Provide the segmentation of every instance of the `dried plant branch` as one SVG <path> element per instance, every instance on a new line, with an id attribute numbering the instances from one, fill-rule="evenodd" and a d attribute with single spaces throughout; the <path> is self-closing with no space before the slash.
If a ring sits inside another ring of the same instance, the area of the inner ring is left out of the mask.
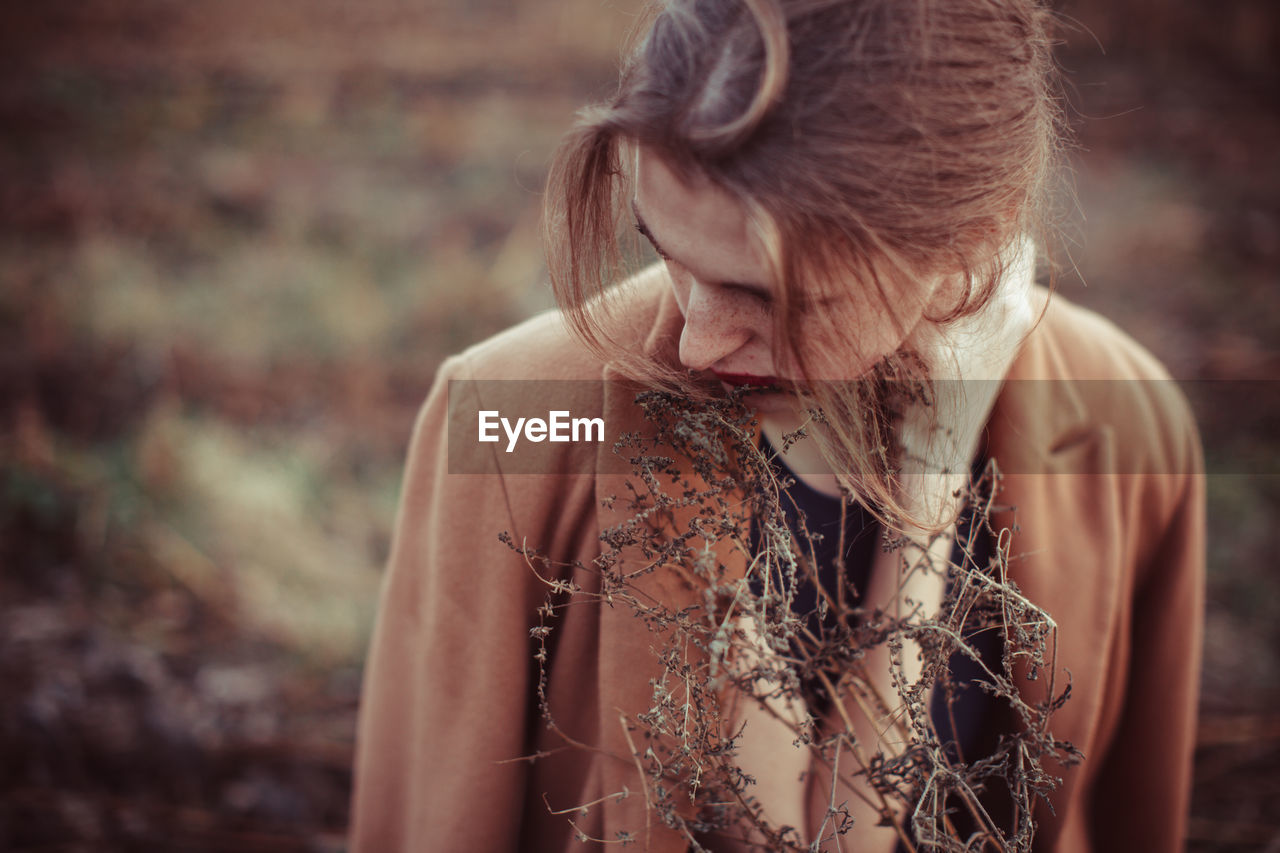
<path id="1" fill-rule="evenodd" d="M 970 509 L 964 523 L 924 539 L 888 538 L 885 546 L 898 551 L 897 593 L 890 607 L 869 607 L 850 589 L 842 556 L 835 561 L 836 590 L 822 586 L 817 541 L 788 491 L 792 482 L 755 443 L 755 422 L 738 397 L 696 402 L 666 393 L 646 392 L 637 398 L 652 426 L 651 434 L 626 434 L 616 447 L 633 469 L 622 504 L 631 517 L 601 533 L 602 552 L 591 564 L 559 562 L 503 535 L 549 590 L 535 629 L 539 705 L 548 725 L 570 748 L 600 751 L 561 732 L 547 700 L 548 637 L 570 607 L 594 601 L 628 609 L 652 631 L 656 671 L 650 710 L 619 719 L 631 755 L 618 757 L 634 765 L 643 783 L 646 842 L 656 822 L 679 832 L 696 851 L 711 837 L 772 850 L 843 850 L 854 819 L 837 794 L 842 785 L 891 827 L 908 851 L 1030 850 L 1035 831 L 1034 806 L 1060 783 L 1044 769 L 1046 759 L 1069 765 L 1081 757 L 1076 749 L 1050 735 L 1050 715 L 1067 700 L 1071 686 L 1057 693 L 1057 623 L 1023 595 L 1009 577 L 1012 531 L 993 527 L 1001 476 L 993 459 L 963 497 Z M 795 735 L 789 747 L 804 750 L 811 767 L 830 773 L 823 817 L 806 841 L 806 828 L 774 825 L 751 777 L 735 762 L 749 726 L 736 722 L 745 701 Z M 945 731 L 957 732 L 955 708 L 963 690 L 980 690 L 1019 722 L 986 756 L 968 755 L 941 735 L 930 704 L 944 704 Z M 671 573 L 689 586 L 689 601 L 659 601 L 638 586 L 639 580 L 655 572 Z M 946 586 L 936 610 L 910 598 L 907 584 L 916 577 L 940 578 Z M 1001 825 L 982 796 L 998 780 L 1013 803 L 1009 825 Z M 877 649 L 887 657 L 889 695 L 869 676 L 868 654 Z M 980 677 L 968 686 L 955 683 L 953 660 L 976 663 Z M 998 662 L 984 657 L 975 640 L 996 634 L 1003 644 Z M 806 584 L 817 594 L 815 613 L 792 612 Z M 1025 683 L 1048 671 L 1045 698 L 1031 702 Z M 979 565 L 974 545 L 983 536 L 992 542 L 990 565 Z M 784 439 L 784 448 L 807 437 L 806 429 L 822 422 L 818 416 Z M 554 813 L 583 814 L 621 792 Z M 846 497 L 840 508 L 839 555 L 845 554 Z M 615 838 L 591 841 L 627 844 L 637 839 L 630 827 Z M 972 827 L 963 838 L 954 816 L 966 814 Z M 807 710 L 817 700 L 831 709 L 820 719 Z M 860 743 L 858 731 L 875 732 L 877 743 Z M 908 672 L 907 648 L 919 659 Z"/>

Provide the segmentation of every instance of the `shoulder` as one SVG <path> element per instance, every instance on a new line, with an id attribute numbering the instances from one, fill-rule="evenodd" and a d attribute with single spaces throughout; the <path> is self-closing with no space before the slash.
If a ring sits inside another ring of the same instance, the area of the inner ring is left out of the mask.
<path id="1" fill-rule="evenodd" d="M 1060 294 L 1041 291 L 1041 298 L 1047 300 L 1041 322 L 1033 334 L 1041 337 L 1040 343 L 1053 365 L 1054 371 L 1063 377 L 1078 380 L 1129 380 L 1170 381 L 1169 373 L 1156 357 L 1113 322 L 1099 314 L 1072 302 Z"/>
<path id="2" fill-rule="evenodd" d="M 445 363 L 458 378 L 493 380 L 600 380 L 610 365 L 609 354 L 594 350 L 574 331 L 569 317 L 558 308 L 544 312 L 469 347 Z M 600 313 L 602 338 L 618 354 L 641 351 L 649 346 L 669 312 L 664 310 L 669 291 L 664 271 L 658 266 L 652 266 L 611 288 L 596 308 L 603 308 Z"/>
<path id="3" fill-rule="evenodd" d="M 1039 297 L 1048 300 L 1038 325 L 1027 337 L 1009 373 L 989 422 L 989 446 L 1007 472 L 1092 475 L 1073 482 L 1082 503 L 1096 501 L 1103 482 L 1093 475 L 1103 475 L 1123 492 L 1125 517 L 1148 530 L 1166 525 L 1179 503 L 1202 485 L 1203 462 L 1199 434 L 1190 404 L 1176 381 L 1150 352 L 1112 322 L 1060 296 L 1038 290 Z"/>
<path id="4" fill-rule="evenodd" d="M 1081 388 L 1094 388 L 1093 395 L 1116 405 L 1115 416 L 1139 417 L 1138 424 L 1146 429 L 1135 438 L 1157 441 L 1162 436 L 1180 438 L 1199 447 L 1194 414 L 1180 384 L 1157 357 L 1112 321 L 1059 295 L 1055 295 L 1046 313 L 1046 331 L 1064 366 L 1063 375 Z M 1189 473 L 1191 469 L 1183 465 L 1173 473 Z"/>
<path id="5" fill-rule="evenodd" d="M 436 447 L 446 453 L 450 474 L 495 476 L 500 479 L 512 475 L 597 475 L 616 439 L 634 415 L 623 403 L 634 404 L 634 390 L 625 395 L 614 388 L 611 355 L 641 350 L 651 338 L 669 290 L 662 279 L 648 271 L 619 285 L 609 296 L 616 302 L 609 315 L 612 324 L 603 329 L 610 347 L 590 346 L 574 333 L 567 315 L 557 310 L 545 312 L 473 345 L 443 362 L 423 408 L 413 446 L 429 443 L 431 432 L 445 431 L 447 439 Z M 519 491 L 523 496 L 540 491 L 533 480 L 522 480 Z"/>
<path id="6" fill-rule="evenodd" d="M 487 380 L 566 380 L 599 378 L 602 365 L 583 343 L 573 336 L 561 311 L 552 308 L 470 346 L 446 360 L 441 369 L 441 376 L 456 379 Z"/>
<path id="7" fill-rule="evenodd" d="M 1049 298 L 1040 323 L 1029 336 L 1010 378 L 1050 384 L 1054 397 L 1072 404 L 1063 411 L 1078 422 L 1070 426 L 1078 430 L 1083 423 L 1110 431 L 1121 454 L 1121 473 L 1193 473 L 1198 467 L 1199 442 L 1192 410 L 1181 388 L 1155 356 L 1113 322 L 1056 294 Z"/>
<path id="8" fill-rule="evenodd" d="M 1024 426 L 1031 425 L 1043 455 L 1040 469 L 1068 473 L 1115 475 L 1114 481 L 1125 497 L 1122 507 L 1127 519 L 1148 532 L 1167 527 L 1179 506 L 1203 488 L 1203 461 L 1199 434 L 1191 406 L 1181 388 L 1157 358 L 1113 322 L 1054 293 L 1037 327 L 1028 337 L 1010 378 L 1016 379 L 1006 394 Z M 1100 483 L 1091 479 L 1085 491 L 1095 500 Z"/>

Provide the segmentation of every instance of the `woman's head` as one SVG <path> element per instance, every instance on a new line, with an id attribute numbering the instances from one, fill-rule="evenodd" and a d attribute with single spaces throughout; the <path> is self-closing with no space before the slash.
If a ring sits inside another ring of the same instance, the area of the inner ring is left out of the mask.
<path id="1" fill-rule="evenodd" d="M 864 378 L 872 365 L 902 372 L 899 346 L 918 322 L 939 322 L 977 308 L 989 296 L 1007 258 L 1000 250 L 1036 224 L 1057 141 L 1057 105 L 1050 93 L 1049 12 L 1031 0 L 674 0 L 658 6 L 651 26 L 624 67 L 618 92 L 609 102 L 587 111 L 558 154 L 547 195 L 548 254 L 554 286 L 580 333 L 600 344 L 597 310 L 607 310 L 608 300 L 593 300 L 617 275 L 619 220 L 638 211 L 661 247 L 680 262 L 667 265 L 681 297 L 681 274 L 707 285 L 742 284 L 768 287 L 769 358 L 762 365 L 791 379 Z M 706 269 L 716 254 L 735 255 L 725 244 L 707 245 L 716 232 L 689 205 L 712 198 L 750 253 L 752 282 L 717 281 L 730 271 Z M 750 364 L 701 364 L 705 353 L 685 365 L 752 373 Z M 863 423 L 835 442 L 847 446 L 874 424 Z M 744 295 L 748 289 L 719 289 L 705 296 Z M 864 410 L 846 395 L 841 411 Z"/>
<path id="2" fill-rule="evenodd" d="M 798 320 L 786 340 L 778 340 L 777 307 L 784 295 L 767 246 L 753 226 L 750 208 L 702 175 L 682 176 L 649 148 L 638 148 L 634 157 L 632 211 L 637 228 L 664 262 L 684 323 L 679 343 L 679 363 L 693 372 L 711 372 L 727 383 L 782 387 L 814 380 L 837 381 L 860 378 L 902 345 L 898 324 L 906 318 L 915 323 L 930 302 L 955 300 L 940 275 L 908 276 L 882 269 L 877 276 L 881 291 L 873 294 L 846 282 L 817 293 L 800 288 L 788 300 L 789 315 Z M 794 356 L 798 351 L 807 356 L 802 366 Z"/>

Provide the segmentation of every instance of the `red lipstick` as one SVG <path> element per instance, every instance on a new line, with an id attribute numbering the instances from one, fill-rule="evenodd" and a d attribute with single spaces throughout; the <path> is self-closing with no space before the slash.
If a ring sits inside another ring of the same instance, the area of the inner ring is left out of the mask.
<path id="1" fill-rule="evenodd" d="M 734 386 L 763 387 L 778 385 L 780 381 L 775 377 L 736 373 L 724 373 L 717 371 L 712 371 L 717 378 L 723 383 Z"/>

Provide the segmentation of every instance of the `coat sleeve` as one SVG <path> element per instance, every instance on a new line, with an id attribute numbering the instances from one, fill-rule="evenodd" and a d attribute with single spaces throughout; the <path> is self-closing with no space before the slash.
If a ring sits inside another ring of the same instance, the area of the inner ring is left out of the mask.
<path id="1" fill-rule="evenodd" d="M 448 454 L 449 380 L 465 371 L 465 362 L 456 358 L 445 363 L 418 418 L 408 458 L 399 512 L 365 672 L 357 735 L 351 841 L 355 853 L 393 853 L 397 851 L 493 851 L 518 849 L 527 762 L 508 762 L 525 750 L 530 692 L 529 616 L 540 598 L 521 559 L 498 540 L 497 533 L 510 527 L 512 513 L 501 475 L 450 475 Z"/>
<path id="2" fill-rule="evenodd" d="M 1150 475 L 1155 489 L 1172 498 L 1157 502 L 1173 511 L 1159 513 L 1163 524 L 1142 520 L 1141 529 L 1160 531 L 1144 565 L 1139 567 L 1131 617 L 1127 683 L 1123 714 L 1093 794 L 1092 849 L 1099 851 L 1182 851 L 1189 812 L 1203 638 L 1206 543 L 1205 538 L 1205 480 L 1199 440 L 1190 411 L 1183 408 L 1182 417 L 1174 419 L 1174 469 Z"/>

